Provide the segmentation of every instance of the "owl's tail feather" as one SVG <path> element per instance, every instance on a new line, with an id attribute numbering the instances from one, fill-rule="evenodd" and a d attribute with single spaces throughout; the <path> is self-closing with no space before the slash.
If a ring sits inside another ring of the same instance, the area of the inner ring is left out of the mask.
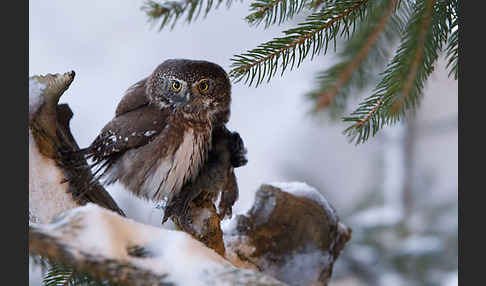
<path id="1" fill-rule="evenodd" d="M 74 197 L 83 201 L 92 202 L 112 210 L 123 216 L 125 216 L 124 212 L 119 208 L 111 196 L 99 186 L 99 179 L 92 175 L 92 166 L 90 166 L 86 160 L 86 154 L 89 154 L 90 148 L 86 148 L 78 150 L 73 150 L 72 146 L 62 146 L 58 148 L 60 155 L 57 159 L 56 162 L 66 170 L 65 177 L 60 183 L 69 183 L 69 191 Z"/>
<path id="2" fill-rule="evenodd" d="M 76 150 L 70 149 L 64 150 L 60 150 L 61 153 L 66 156 L 83 156 L 89 153 L 90 149 L 89 147 L 85 148 Z"/>
<path id="3" fill-rule="evenodd" d="M 100 179 L 104 176 L 106 172 L 106 169 L 110 167 L 111 165 L 109 161 L 99 161 L 94 164 L 88 167 L 93 171 L 93 168 L 101 163 L 104 163 L 100 166 L 98 166 L 92 175 L 90 180 L 88 181 L 86 185 L 82 187 L 78 194 L 78 196 L 83 196 L 98 184 L 100 184 Z M 99 174 L 102 170 L 105 170 L 103 173 Z"/>
<path id="4" fill-rule="evenodd" d="M 100 160 L 91 165 L 91 169 L 94 170 L 93 177 L 92 181 L 98 181 L 103 178 L 103 177 L 107 172 L 110 167 L 111 167 L 112 163 L 110 160 Z M 95 170 L 93 169 L 96 168 Z"/>
<path id="5" fill-rule="evenodd" d="M 88 147 L 89 148 L 77 149 L 79 150 L 74 150 L 71 148 L 61 148 L 58 150 L 61 155 L 61 160 L 63 164 L 68 166 L 72 168 L 90 168 L 85 159 L 88 159 L 90 155 L 90 148 Z"/>

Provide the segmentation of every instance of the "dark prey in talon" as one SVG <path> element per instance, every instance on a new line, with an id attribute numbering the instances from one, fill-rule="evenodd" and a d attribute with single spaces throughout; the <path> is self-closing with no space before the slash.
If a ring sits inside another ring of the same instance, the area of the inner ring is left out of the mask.
<path id="1" fill-rule="evenodd" d="M 95 179 L 103 179 L 105 184 L 111 184 L 117 181 L 121 182 L 127 190 L 142 198 L 171 205 L 173 198 L 192 197 L 179 195 L 185 184 L 193 181 L 198 175 L 206 161 L 211 148 L 211 138 L 213 130 L 224 127 L 230 117 L 231 86 L 227 73 L 218 65 L 211 62 L 181 59 L 172 59 L 162 63 L 146 78 L 139 81 L 129 88 L 117 107 L 115 117 L 106 125 L 88 148 L 82 150 L 86 157 L 93 161 L 91 166 Z M 244 163 L 246 159 L 242 150 L 243 160 L 240 155 L 235 158 L 235 164 Z M 184 202 L 181 206 L 188 205 Z"/>
<path id="2" fill-rule="evenodd" d="M 191 218 L 188 212 L 190 202 L 197 200 L 201 196 L 212 201 L 217 207 L 218 215 L 221 219 L 232 216 L 232 208 L 238 197 L 238 188 L 234 172 L 234 168 L 242 166 L 247 162 L 245 149 L 242 140 L 237 132 L 231 132 L 223 125 L 213 129 L 212 136 L 212 147 L 210 151 L 206 162 L 195 180 L 185 185 L 180 193 L 176 196 L 174 196 L 172 200 L 167 206 L 164 213 L 163 222 L 172 216 L 176 216 L 180 224 L 187 227 Z"/>

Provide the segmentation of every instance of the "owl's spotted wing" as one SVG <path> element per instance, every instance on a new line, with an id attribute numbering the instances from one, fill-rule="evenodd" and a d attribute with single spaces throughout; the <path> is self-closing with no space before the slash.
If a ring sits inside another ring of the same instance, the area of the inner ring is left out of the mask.
<path id="1" fill-rule="evenodd" d="M 148 143 L 159 134 L 165 128 L 169 110 L 156 108 L 150 105 L 145 105 L 138 108 L 121 114 L 117 116 L 104 127 L 100 133 L 89 147 L 86 156 L 94 161 L 92 167 L 96 167 L 95 175 L 96 179 L 102 177 L 122 154 L 128 150 L 142 146 Z M 98 172 L 102 172 L 98 178 Z"/>
<path id="2" fill-rule="evenodd" d="M 96 167 L 95 176 L 102 171 L 100 177 L 107 172 L 113 163 L 127 150 L 145 145 L 163 130 L 166 124 L 168 110 L 161 110 L 151 106 L 145 92 L 145 85 L 148 78 L 144 78 L 128 88 L 121 100 L 117 106 L 114 119 L 107 124 L 93 142 L 87 149 L 86 156 L 93 160 L 92 168 Z"/>

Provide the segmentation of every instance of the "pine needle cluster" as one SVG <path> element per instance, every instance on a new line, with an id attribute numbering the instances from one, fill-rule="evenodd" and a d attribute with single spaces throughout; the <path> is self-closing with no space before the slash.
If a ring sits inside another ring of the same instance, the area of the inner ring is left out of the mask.
<path id="1" fill-rule="evenodd" d="M 72 268 L 59 264 L 53 263 L 47 272 L 44 278 L 43 283 L 44 286 L 102 286 L 106 286 L 115 285 L 107 281 L 99 281 L 94 279 L 89 276 L 79 273 L 75 272 Z"/>
<path id="2" fill-rule="evenodd" d="M 344 132 L 358 143 L 364 142 L 384 126 L 396 123 L 404 115 L 406 110 L 413 109 L 417 106 L 426 80 L 434 69 L 434 64 L 437 60 L 443 44 L 447 42 L 447 38 L 449 31 L 447 20 L 447 6 L 445 1 L 426 0 L 428 1 L 417 1 L 406 27 L 399 47 L 383 74 L 382 80 L 377 85 L 373 94 L 360 103 L 359 107 L 343 120 L 353 123 Z"/>
<path id="3" fill-rule="evenodd" d="M 306 95 L 314 102 L 315 111 L 330 110 L 333 117 L 340 117 L 350 124 L 344 132 L 356 144 L 365 142 L 385 126 L 393 124 L 403 119 L 408 111 L 416 109 L 423 95 L 423 89 L 441 53 L 445 52 L 448 63 L 449 76 L 458 79 L 458 23 L 458 0 L 252 0 L 249 9 L 250 13 L 245 19 L 252 27 L 263 24 L 264 28 L 291 20 L 295 15 L 304 13 L 308 16 L 293 28 L 283 31 L 281 35 L 252 49 L 232 56 L 230 75 L 234 82 L 243 82 L 251 86 L 258 86 L 265 81 L 269 82 L 278 73 L 282 76 L 288 70 L 299 68 L 306 59 L 312 60 L 319 55 L 326 55 L 330 45 L 336 53 L 339 42 L 338 63 L 316 75 L 316 87 Z M 144 8 L 151 21 L 160 20 L 160 28 L 166 27 L 171 21 L 172 27 L 183 14 L 189 22 L 197 17 L 205 5 L 204 16 L 214 7 L 218 7 L 223 0 L 189 0 L 182 2 L 148 0 Z M 371 85 L 375 85 L 371 95 L 365 97 L 356 109 L 348 115 L 343 114 L 350 96 Z M 232 4 L 228 0 L 227 8 Z"/>
<path id="4" fill-rule="evenodd" d="M 203 15 L 205 18 L 212 9 L 217 9 L 222 4 L 223 0 L 193 0 L 171 1 L 167 1 L 159 2 L 151 0 L 147 0 L 141 8 L 146 14 L 150 22 L 155 23 L 160 22 L 159 31 L 170 24 L 170 28 L 173 29 L 176 23 L 183 17 L 185 17 L 186 22 L 190 23 L 198 18 L 204 9 Z M 226 7 L 229 8 L 233 1 L 231 0 L 226 0 Z"/>
<path id="5" fill-rule="evenodd" d="M 58 263 L 39 256 L 31 255 L 29 257 L 31 258 L 33 263 L 41 268 L 43 273 L 43 285 L 46 286 L 115 286 L 117 285 L 109 281 L 102 281 L 95 279 L 88 275 L 76 271 L 72 268 L 63 264 Z"/>

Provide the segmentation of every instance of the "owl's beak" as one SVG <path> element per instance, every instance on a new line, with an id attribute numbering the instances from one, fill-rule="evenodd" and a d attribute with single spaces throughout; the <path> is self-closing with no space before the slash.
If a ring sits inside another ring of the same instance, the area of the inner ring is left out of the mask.
<path id="1" fill-rule="evenodd" d="M 189 103 L 192 97 L 190 92 L 185 92 L 187 93 L 177 96 L 175 96 L 172 98 L 173 102 L 176 106 L 180 105 L 184 105 Z"/>
<path id="2" fill-rule="evenodd" d="M 192 97 L 190 92 L 187 92 L 185 95 L 185 102 L 188 103 L 190 102 L 191 98 Z"/>

